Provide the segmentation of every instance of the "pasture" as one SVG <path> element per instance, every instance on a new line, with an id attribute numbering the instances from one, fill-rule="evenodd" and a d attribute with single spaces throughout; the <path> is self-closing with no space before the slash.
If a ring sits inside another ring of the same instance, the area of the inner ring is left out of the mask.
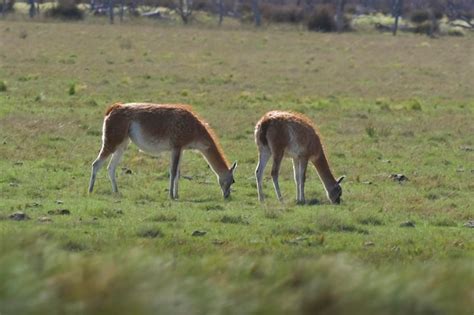
<path id="1" fill-rule="evenodd" d="M 406 35 L 395 37 L 377 34 L 321 34 L 284 30 L 265 31 L 199 28 L 159 25 L 106 25 L 82 23 L 40 23 L 0 20 L 0 314 L 354 314 L 471 314 L 474 307 L 474 230 L 468 226 L 474 219 L 474 81 L 474 37 L 430 39 L 423 36 Z M 229 160 L 238 162 L 231 200 L 224 202 L 215 176 L 200 155 L 185 151 L 181 166 L 180 199 L 172 202 L 168 197 L 168 153 L 154 159 L 130 145 L 118 169 L 119 195 L 113 195 L 105 167 L 98 175 L 94 193 L 87 194 L 90 167 L 100 148 L 102 119 L 106 106 L 116 102 L 189 103 L 214 128 Z M 305 113 L 318 124 L 334 176 L 344 175 L 342 205 L 329 205 L 314 168 L 308 167 L 306 190 L 307 205 L 296 205 L 291 160 L 284 159 L 279 180 L 285 202 L 276 201 L 267 166 L 264 184 L 266 203 L 258 203 L 254 172 L 258 158 L 253 135 L 255 123 L 267 110 L 286 109 Z M 409 180 L 398 182 L 389 176 L 403 173 Z M 22 220 L 18 212 L 23 213 L 30 219 Z"/>

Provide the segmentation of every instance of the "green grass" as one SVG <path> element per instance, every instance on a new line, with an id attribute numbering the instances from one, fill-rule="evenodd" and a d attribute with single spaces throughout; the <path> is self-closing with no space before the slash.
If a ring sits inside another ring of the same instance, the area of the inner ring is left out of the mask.
<path id="1" fill-rule="evenodd" d="M 351 34 L 332 35 L 270 30 L 264 31 L 222 30 L 166 26 L 1 22 L 0 80 L 7 87 L 0 94 L 0 314 L 155 314 L 323 313 L 328 314 L 470 314 L 473 308 L 474 258 L 473 230 L 463 225 L 473 218 L 474 93 L 472 87 L 472 36 L 431 40 L 424 37 Z M 200 155 L 188 151 L 183 156 L 179 201 L 168 200 L 168 154 L 152 159 L 131 145 L 118 169 L 119 195 L 113 195 L 105 169 L 99 174 L 94 194 L 86 194 L 91 166 L 100 146 L 102 117 L 106 106 L 117 101 L 145 101 L 192 104 L 217 132 L 229 160 L 239 160 L 231 201 L 223 201 L 215 176 Z M 306 194 L 312 205 L 297 206 L 290 161 L 285 160 L 279 178 L 285 202 L 277 203 L 267 169 L 265 184 L 266 203 L 257 202 L 254 171 L 258 157 L 252 134 L 257 119 L 270 109 L 288 109 L 305 113 L 318 124 L 335 176 L 346 174 L 341 206 L 329 205 L 314 169 L 309 167 Z M 27 214 L 31 220 L 15 221 L 8 217 L 19 210 Z M 398 184 L 389 176 L 403 173 L 409 180 Z M 401 227 L 405 221 L 414 222 L 414 227 Z"/>

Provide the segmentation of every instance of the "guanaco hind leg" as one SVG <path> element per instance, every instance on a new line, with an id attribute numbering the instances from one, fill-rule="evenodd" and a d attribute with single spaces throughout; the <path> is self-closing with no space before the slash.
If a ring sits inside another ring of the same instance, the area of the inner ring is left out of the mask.
<path id="1" fill-rule="evenodd" d="M 124 117 L 110 115 L 105 117 L 103 127 L 102 146 L 98 156 L 92 165 L 92 172 L 88 191 L 92 192 L 93 190 L 97 174 L 104 164 L 109 156 L 113 155 L 108 167 L 109 175 L 112 185 L 113 192 L 118 192 L 115 176 L 116 167 L 120 160 L 129 142 L 128 135 L 128 123 Z"/>
<path id="2" fill-rule="evenodd" d="M 263 186 L 262 182 L 263 178 L 264 170 L 268 161 L 271 156 L 271 153 L 268 147 L 267 147 L 261 146 L 263 147 L 259 147 L 259 161 L 255 172 L 256 176 L 257 187 L 258 197 L 260 201 L 264 201 Z"/>
<path id="3" fill-rule="evenodd" d="M 116 168 L 121 159 L 126 148 L 128 144 L 128 139 L 121 144 L 117 147 L 116 151 L 112 153 L 112 157 L 109 163 L 108 168 L 109 177 L 111 182 L 113 192 L 118 192 L 118 189 L 116 181 Z M 102 167 L 111 154 L 107 154 L 102 149 L 95 161 L 93 162 L 91 176 L 88 190 L 90 194 L 93 190 L 96 179 L 96 176 L 98 172 Z"/>
<path id="4" fill-rule="evenodd" d="M 118 192 L 118 189 L 116 181 L 116 168 L 122 157 L 127 147 L 129 142 L 128 139 L 127 139 L 117 147 L 116 151 L 112 154 L 112 157 L 109 163 L 108 168 L 109 177 L 111 182 L 113 192 L 116 193 Z"/>
<path id="5" fill-rule="evenodd" d="M 96 160 L 92 163 L 92 169 L 91 176 L 88 190 L 90 194 L 93 190 L 96 178 L 96 175 L 97 173 L 101 168 L 105 162 L 107 158 L 108 157 L 101 157 L 101 153 L 99 153 L 99 155 Z"/>
<path id="6" fill-rule="evenodd" d="M 283 151 L 274 151 L 273 154 L 273 163 L 271 173 L 272 178 L 275 191 L 276 194 L 279 201 L 283 201 L 280 189 L 278 180 L 280 167 L 281 166 L 281 162 L 283 158 Z"/>

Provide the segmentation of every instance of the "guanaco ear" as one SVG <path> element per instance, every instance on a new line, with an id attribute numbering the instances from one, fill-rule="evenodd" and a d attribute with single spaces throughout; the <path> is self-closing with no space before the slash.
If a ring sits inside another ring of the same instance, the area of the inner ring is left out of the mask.
<path id="1" fill-rule="evenodd" d="M 230 172 L 233 174 L 237 166 L 237 161 L 235 161 L 232 165 L 230 169 Z"/>
<path id="2" fill-rule="evenodd" d="M 339 184 L 343 181 L 346 176 L 344 175 L 342 176 L 337 179 L 337 183 Z"/>

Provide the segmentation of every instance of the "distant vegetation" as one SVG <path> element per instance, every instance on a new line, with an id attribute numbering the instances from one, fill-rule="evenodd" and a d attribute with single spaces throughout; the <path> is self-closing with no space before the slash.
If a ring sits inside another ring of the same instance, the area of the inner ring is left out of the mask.
<path id="1" fill-rule="evenodd" d="M 47 17 L 63 19 L 68 20 L 82 20 L 86 14 L 83 10 L 79 9 L 75 1 L 67 0 L 59 0 L 53 7 L 49 8 L 45 11 L 45 16 Z"/>
<path id="2" fill-rule="evenodd" d="M 82 1 L 62 0 L 55 2 L 34 2 L 39 0 L 17 3 L 13 0 L 6 0 L 0 7 L 3 16 L 15 12 L 15 8 L 19 8 L 15 14 L 28 13 L 31 18 L 46 17 L 67 20 L 77 20 L 101 16 L 114 23 L 118 17 L 120 21 L 135 19 L 139 17 L 156 19 L 169 23 L 181 21 L 185 24 L 201 23 L 222 25 L 226 20 L 231 23 L 254 24 L 258 27 L 273 24 L 290 24 L 302 26 L 310 31 L 329 32 L 362 31 L 368 28 L 359 28 L 367 21 L 371 28 L 381 32 L 391 32 L 395 35 L 399 31 L 426 34 L 430 36 L 445 35 L 461 36 L 474 29 L 474 2 L 470 0 L 352 0 L 285 0 L 279 1 L 271 0 L 149 0 L 142 2 L 135 0 L 109 1 L 101 0 Z"/>

